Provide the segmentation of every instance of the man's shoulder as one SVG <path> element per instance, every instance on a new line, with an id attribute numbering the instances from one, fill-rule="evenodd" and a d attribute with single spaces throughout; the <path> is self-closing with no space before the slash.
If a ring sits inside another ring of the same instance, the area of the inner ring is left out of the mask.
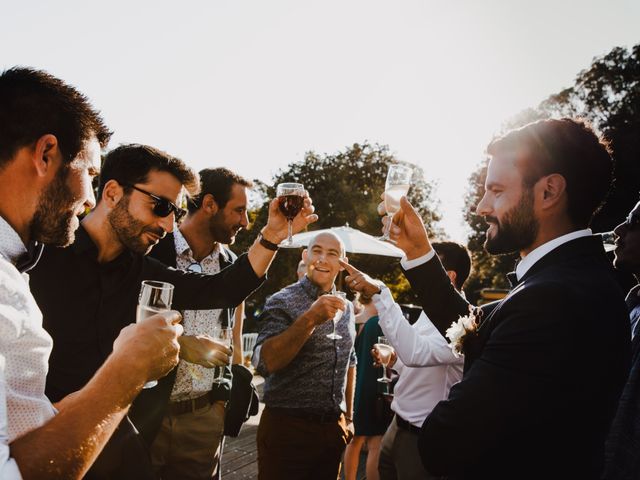
<path id="1" fill-rule="evenodd" d="M 270 296 L 267 300 L 265 304 L 265 310 L 272 308 L 279 308 L 289 303 L 292 298 L 297 296 L 303 291 L 301 285 L 297 282 L 287 286 Z"/>
<path id="2" fill-rule="evenodd" d="M 160 240 L 152 249 L 147 256 L 157 260 L 165 265 L 174 266 L 176 265 L 176 253 L 175 242 L 173 233 L 168 233 L 165 237 Z"/>

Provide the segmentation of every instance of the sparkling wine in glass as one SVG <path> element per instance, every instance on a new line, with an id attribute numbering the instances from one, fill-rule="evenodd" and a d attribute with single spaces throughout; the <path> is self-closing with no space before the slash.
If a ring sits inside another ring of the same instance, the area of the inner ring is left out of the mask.
<path id="1" fill-rule="evenodd" d="M 333 326 L 333 332 L 326 335 L 328 339 L 329 338 L 335 340 L 340 339 L 343 337 L 336 333 L 336 325 L 340 320 L 344 314 L 344 310 L 338 310 L 335 314 L 332 320 Z M 347 297 L 345 292 L 337 291 L 332 294 L 342 299 L 345 304 L 345 311 L 347 307 Z"/>
<path id="2" fill-rule="evenodd" d="M 213 339 L 221 343 L 230 348 L 232 347 L 232 327 L 220 327 L 214 329 L 212 336 Z M 228 379 L 224 378 L 225 366 L 214 367 L 215 373 L 213 383 L 223 383 L 228 381 Z M 231 366 L 231 358 L 229 364 Z"/>
<path id="3" fill-rule="evenodd" d="M 378 337 L 378 342 L 374 346 L 377 350 L 383 369 L 383 376 L 377 379 L 378 382 L 386 383 L 390 383 L 391 379 L 387 375 L 387 365 L 389 364 L 391 357 L 394 352 L 394 348 L 390 344 L 388 340 L 383 336 Z"/>
<path id="4" fill-rule="evenodd" d="M 155 314 L 170 310 L 171 306 L 174 288 L 172 284 L 165 282 L 149 280 L 144 280 L 141 285 L 141 290 L 139 296 L 139 300 L 136 312 L 136 322 L 138 323 Z M 157 385 L 157 380 L 146 382 L 143 388 L 151 388 Z"/>
<path id="5" fill-rule="evenodd" d="M 389 166 L 388 172 L 385 185 L 384 199 L 386 212 L 389 217 L 389 222 L 385 228 L 383 236 L 379 239 L 389 241 L 389 233 L 391 222 L 391 218 L 400 208 L 400 199 L 407 194 L 411 184 L 411 180 L 413 172 L 412 168 L 406 166 L 394 164 Z"/>
<path id="6" fill-rule="evenodd" d="M 287 219 L 288 223 L 288 239 L 279 246 L 287 248 L 295 247 L 292 238 L 292 226 L 293 220 L 301 210 L 303 206 L 305 190 L 303 185 L 298 183 L 282 183 L 277 186 L 277 191 L 278 205 L 280 210 Z"/>
<path id="7" fill-rule="evenodd" d="M 600 233 L 605 251 L 606 252 L 610 252 L 616 249 L 616 243 L 617 235 L 612 231 Z"/>

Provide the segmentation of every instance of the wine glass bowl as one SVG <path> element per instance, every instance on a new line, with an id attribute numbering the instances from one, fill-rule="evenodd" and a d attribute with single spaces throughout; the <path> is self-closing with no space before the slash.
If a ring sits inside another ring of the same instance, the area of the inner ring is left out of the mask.
<path id="1" fill-rule="evenodd" d="M 400 199 L 407 194 L 411 184 L 411 180 L 413 173 L 413 169 L 407 166 L 394 164 L 389 166 L 385 184 L 384 200 L 386 213 L 391 217 L 400 209 Z M 380 240 L 390 241 L 389 235 L 390 223 L 388 222 L 383 235 Z"/>
<path id="2" fill-rule="evenodd" d="M 212 338 L 230 348 L 232 347 L 232 342 L 233 332 L 231 327 L 219 327 L 214 329 L 212 334 Z M 225 366 L 216 366 L 214 371 L 215 371 L 213 382 L 217 384 L 228 382 L 229 380 L 224 377 L 225 370 Z M 230 360 L 229 366 L 231 363 L 231 358 Z"/>
<path id="3" fill-rule="evenodd" d="M 164 311 L 170 310 L 171 306 L 174 288 L 172 284 L 165 282 L 150 280 L 142 281 L 136 313 L 136 323 L 139 323 L 149 317 Z M 143 387 L 145 389 L 154 387 L 158 384 L 157 380 L 153 380 L 146 383 Z"/>
<path id="4" fill-rule="evenodd" d="M 346 292 L 337 291 L 332 294 L 339 297 L 340 297 L 345 304 L 345 310 L 337 310 L 332 319 L 333 327 L 333 332 L 326 335 L 326 337 L 335 340 L 343 337 L 335 332 L 336 326 L 344 314 L 344 311 L 346 311 L 347 305 L 347 301 Z"/>
<path id="5" fill-rule="evenodd" d="M 390 383 L 391 379 L 387 375 L 387 367 L 395 350 L 390 344 L 388 340 L 383 336 L 378 337 L 378 342 L 374 346 L 377 350 L 379 359 L 383 369 L 383 376 L 377 379 L 378 382 L 385 383 Z"/>
<path id="6" fill-rule="evenodd" d="M 599 233 L 601 234 L 603 245 L 605 252 L 610 252 L 616 249 L 616 241 L 618 237 L 612 230 L 608 232 Z"/>
<path id="7" fill-rule="evenodd" d="M 305 191 L 303 185 L 298 183 L 282 183 L 277 185 L 276 194 L 278 201 L 278 205 L 279 209 L 288 221 L 288 239 L 279 246 L 283 247 L 295 247 L 292 237 L 292 224 L 294 219 L 303 208 Z"/>

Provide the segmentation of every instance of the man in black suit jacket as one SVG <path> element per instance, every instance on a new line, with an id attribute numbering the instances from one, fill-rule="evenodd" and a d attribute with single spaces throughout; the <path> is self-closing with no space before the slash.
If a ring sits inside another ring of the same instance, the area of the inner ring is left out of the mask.
<path id="1" fill-rule="evenodd" d="M 597 479 L 602 469 L 604 442 L 629 366 L 629 327 L 623 295 L 615 280 L 599 239 L 586 227 L 608 190 L 612 174 L 612 161 L 605 145 L 586 125 L 568 118 L 533 123 L 492 142 L 484 194 L 475 211 L 489 223 L 485 247 L 492 254 L 518 251 L 522 257 L 515 273 L 514 289 L 491 312 L 478 320 L 478 328 L 464 337 L 465 371 L 463 380 L 452 388 L 448 399 L 439 403 L 425 422 L 420 433 L 419 450 L 428 471 L 453 478 L 499 479 L 552 478 Z M 443 335 L 451 324 L 468 313 L 468 303 L 456 293 L 431 247 L 422 221 L 404 197 L 401 210 L 394 216 L 390 236 L 406 254 L 403 264 L 406 274 L 426 313 Z"/>

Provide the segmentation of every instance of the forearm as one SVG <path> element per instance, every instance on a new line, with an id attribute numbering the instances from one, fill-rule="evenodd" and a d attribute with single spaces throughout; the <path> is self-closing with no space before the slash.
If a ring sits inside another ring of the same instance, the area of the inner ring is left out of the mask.
<path id="1" fill-rule="evenodd" d="M 440 333 L 444 336 L 451 323 L 458 320 L 459 316 L 468 314 L 469 303 L 456 291 L 437 256 L 422 265 L 408 270 L 403 269 L 405 274 L 418 298 L 425 313 Z"/>
<path id="2" fill-rule="evenodd" d="M 264 276 L 269 268 L 277 252 L 262 246 L 257 238 L 247 252 L 250 263 L 255 273 L 259 277 Z M 268 241 L 276 245 L 280 243 L 284 238 L 280 235 L 271 231 L 265 227 L 262 232 L 263 238 Z"/>
<path id="3" fill-rule="evenodd" d="M 299 317 L 290 327 L 280 334 L 266 340 L 262 345 L 260 353 L 263 364 L 269 373 L 273 373 L 285 367 L 294 359 L 313 332 L 315 328 L 315 324 L 306 313 Z"/>
<path id="4" fill-rule="evenodd" d="M 242 338 L 244 314 L 244 302 L 238 306 L 235 311 L 235 320 L 234 322 L 232 339 L 233 343 L 233 351 L 232 364 L 243 364 L 244 362 L 243 342 Z"/>
<path id="5" fill-rule="evenodd" d="M 347 382 L 345 390 L 346 415 L 349 419 L 353 419 L 353 409 L 355 392 L 356 376 L 356 366 L 352 366 L 348 368 L 347 375 Z"/>
<path id="6" fill-rule="evenodd" d="M 122 361 L 110 357 L 87 385 L 67 400 L 59 403 L 60 412 L 44 425 L 15 440 L 10 446 L 12 457 L 17 461 L 23 478 L 81 478 L 92 464 L 128 410 L 129 406 L 142 387 L 144 380 L 131 374 L 123 375 L 125 371 L 130 372 L 134 370 L 122 365 Z"/>

